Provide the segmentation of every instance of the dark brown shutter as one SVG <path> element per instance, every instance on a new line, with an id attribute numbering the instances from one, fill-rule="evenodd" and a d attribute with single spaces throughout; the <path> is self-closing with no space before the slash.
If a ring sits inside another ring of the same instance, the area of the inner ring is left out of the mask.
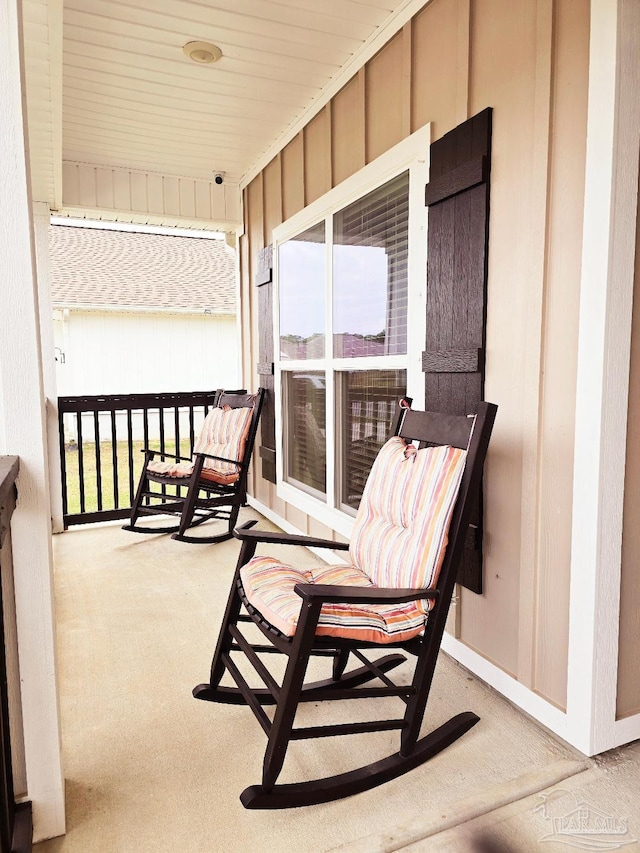
<path id="1" fill-rule="evenodd" d="M 257 368 L 260 386 L 266 389 L 261 418 L 261 443 L 258 451 L 262 462 L 262 477 L 271 482 L 276 483 L 275 415 L 274 380 L 273 321 L 272 245 L 260 250 L 255 284 L 258 288 L 259 336 L 259 361 Z"/>
<path id="2" fill-rule="evenodd" d="M 427 409 L 456 414 L 472 413 L 484 395 L 487 257 L 488 253 L 490 150 L 492 109 L 488 108 L 459 126 L 431 145 L 429 183 L 426 188 L 425 199 L 428 207 L 427 318 L 426 347 L 423 357 Z M 476 593 L 482 593 L 482 489 L 468 534 L 464 560 L 457 581 Z"/>

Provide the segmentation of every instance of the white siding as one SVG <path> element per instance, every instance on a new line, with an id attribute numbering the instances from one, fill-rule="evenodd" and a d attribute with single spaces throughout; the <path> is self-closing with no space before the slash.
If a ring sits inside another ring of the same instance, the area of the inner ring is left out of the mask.
<path id="1" fill-rule="evenodd" d="M 180 314 L 84 312 L 70 310 L 55 312 L 56 345 L 64 352 L 64 364 L 58 351 L 57 374 L 59 396 L 86 394 L 143 393 L 207 390 L 222 387 L 239 387 L 239 339 L 235 316 L 186 315 Z"/>

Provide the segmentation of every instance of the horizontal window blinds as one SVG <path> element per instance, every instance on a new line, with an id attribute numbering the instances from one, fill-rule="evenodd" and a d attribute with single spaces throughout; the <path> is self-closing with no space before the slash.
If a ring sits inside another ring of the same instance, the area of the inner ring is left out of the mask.
<path id="1" fill-rule="evenodd" d="M 408 269 L 409 176 L 406 172 L 335 214 L 333 220 L 334 262 L 334 357 L 344 357 L 401 354 L 407 351 L 406 325 L 407 311 Z"/>

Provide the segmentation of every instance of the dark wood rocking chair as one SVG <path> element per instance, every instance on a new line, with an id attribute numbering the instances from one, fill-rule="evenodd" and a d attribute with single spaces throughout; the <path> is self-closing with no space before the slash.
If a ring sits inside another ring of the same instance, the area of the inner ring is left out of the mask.
<path id="1" fill-rule="evenodd" d="M 480 719 L 472 712 L 460 713 L 424 737 L 419 735 L 470 518 L 497 409 L 493 404 L 481 403 L 475 416 L 463 417 L 413 411 L 402 400 L 391 438 L 378 454 L 367 481 L 350 545 L 308 537 L 256 531 L 252 521 L 234 531 L 242 546 L 212 664 L 210 681 L 193 689 L 194 696 L 205 701 L 249 705 L 268 737 L 261 784 L 246 788 L 239 799 L 247 809 L 286 808 L 323 803 L 365 791 L 417 767 L 455 741 Z M 296 783 L 276 785 L 290 740 L 390 730 L 400 730 L 400 751 L 386 758 L 339 775 Z M 406 705 L 402 718 L 293 728 L 298 703 L 395 696 Z M 349 551 L 349 564 L 300 571 L 267 557 L 253 557 L 258 543 L 299 545 Z M 416 656 L 412 680 L 396 685 L 386 673 L 407 660 L 403 654 L 387 654 L 372 662 L 362 651 L 395 647 Z M 304 684 L 308 662 L 316 654 L 333 660 L 331 679 Z M 287 659 L 284 677 L 279 684 L 261 659 L 261 653 L 282 653 Z M 266 687 L 251 688 L 231 655 L 241 651 Z M 251 643 L 238 626 L 244 622 L 256 625 L 268 642 Z M 362 666 L 345 673 L 350 653 Z M 220 686 L 226 670 L 237 686 Z M 275 704 L 272 720 L 263 708 Z M 361 686 L 375 679 L 382 685 Z"/>
<path id="2" fill-rule="evenodd" d="M 182 541 L 196 543 L 216 543 L 232 538 L 240 507 L 246 503 L 247 476 L 263 401 L 264 389 L 260 388 L 255 395 L 244 392 L 220 392 L 205 419 L 201 433 L 194 445 L 193 459 L 144 448 L 145 459 L 129 522 L 122 529 L 147 534 L 173 533 L 172 538 Z M 228 520 L 228 528 L 224 533 L 213 536 L 187 536 L 186 531 L 211 519 Z M 140 516 L 178 515 L 179 523 L 164 527 L 147 527 L 137 524 Z M 154 489 L 151 484 L 157 484 L 161 489 Z"/>

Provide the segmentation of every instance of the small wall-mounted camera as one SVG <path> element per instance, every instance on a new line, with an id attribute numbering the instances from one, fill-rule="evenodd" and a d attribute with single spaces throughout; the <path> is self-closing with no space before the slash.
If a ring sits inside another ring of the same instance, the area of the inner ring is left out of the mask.
<path id="1" fill-rule="evenodd" d="M 223 184 L 224 180 L 224 173 L 222 172 L 216 172 L 214 176 L 214 180 L 215 184 L 219 185 Z"/>

